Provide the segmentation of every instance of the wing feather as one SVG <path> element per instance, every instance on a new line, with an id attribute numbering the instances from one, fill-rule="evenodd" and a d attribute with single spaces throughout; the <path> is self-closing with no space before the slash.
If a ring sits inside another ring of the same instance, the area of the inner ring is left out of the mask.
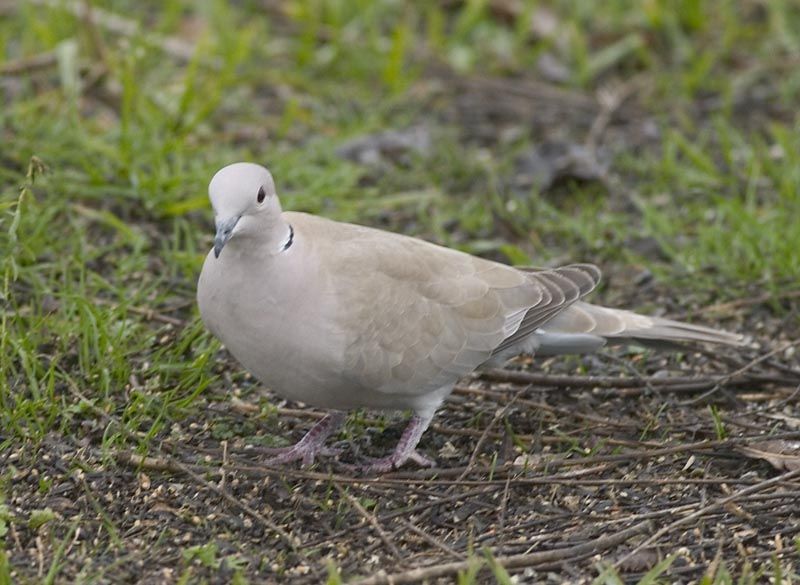
<path id="1" fill-rule="evenodd" d="M 332 255 L 319 264 L 329 271 L 325 280 L 338 306 L 337 327 L 345 333 L 344 352 L 345 370 L 353 373 L 353 384 L 387 393 L 422 394 L 454 382 L 487 361 L 499 349 L 515 344 L 519 336 L 528 334 L 592 289 L 599 279 L 599 270 L 587 265 L 577 265 L 544 272 L 530 273 L 412 238 L 354 225 L 320 221 L 314 228 L 325 232 L 326 246 L 317 253 Z"/>

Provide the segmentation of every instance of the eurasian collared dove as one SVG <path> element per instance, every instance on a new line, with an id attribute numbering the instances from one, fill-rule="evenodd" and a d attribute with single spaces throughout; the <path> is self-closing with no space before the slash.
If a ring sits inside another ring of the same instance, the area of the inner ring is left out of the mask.
<path id="1" fill-rule="evenodd" d="M 589 304 L 580 300 L 597 286 L 601 272 L 591 264 L 577 264 L 544 271 L 522 270 L 406 236 L 296 212 L 282 212 L 271 174 L 265 167 L 249 163 L 235 163 L 218 170 L 208 188 L 215 214 L 216 236 L 200 275 L 197 294 L 201 317 L 209 329 L 246 368 L 280 396 L 332 411 L 296 443 L 265 463 L 274 464 L 300 460 L 308 466 L 324 449 L 324 440 L 344 422 L 344 411 L 361 408 L 414 411 L 393 453 L 367 466 L 370 471 L 392 470 L 410 459 L 425 466 L 433 463 L 415 449 L 437 409 L 459 379 L 481 367 L 497 365 L 521 353 L 552 355 L 593 351 L 610 341 L 693 341 L 740 344 L 740 336 L 712 329 Z"/>

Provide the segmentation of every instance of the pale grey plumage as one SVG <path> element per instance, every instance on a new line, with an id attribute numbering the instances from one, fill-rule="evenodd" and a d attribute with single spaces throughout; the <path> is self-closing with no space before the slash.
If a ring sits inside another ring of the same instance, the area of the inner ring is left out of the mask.
<path id="1" fill-rule="evenodd" d="M 494 365 L 520 353 L 554 354 L 590 351 L 614 340 L 739 342 L 739 336 L 702 327 L 591 305 L 580 300 L 597 286 L 601 274 L 595 266 L 583 264 L 544 271 L 521 270 L 401 235 L 299 213 L 281 211 L 271 175 L 259 165 L 236 163 L 217 172 L 209 188 L 218 230 L 215 247 L 206 259 L 198 285 L 198 302 L 204 322 L 238 360 L 277 394 L 323 408 L 345 410 L 357 408 L 412 409 L 417 415 L 394 455 L 372 466 L 379 470 L 402 464 L 409 457 L 422 461 L 413 449 L 436 409 L 458 379 L 485 365 Z M 279 462 L 300 458 L 308 463 L 341 419 L 336 418 L 280 458 Z"/>

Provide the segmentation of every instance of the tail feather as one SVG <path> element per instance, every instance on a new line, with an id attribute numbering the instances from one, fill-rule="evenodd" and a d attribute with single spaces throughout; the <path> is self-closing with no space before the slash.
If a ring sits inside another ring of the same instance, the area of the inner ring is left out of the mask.
<path id="1" fill-rule="evenodd" d="M 645 316 L 629 311 L 607 308 L 583 302 L 577 302 L 545 324 L 542 329 L 548 332 L 563 334 L 589 334 L 604 338 L 610 342 L 632 340 L 648 343 L 657 342 L 704 342 L 738 346 L 744 343 L 744 336 L 703 326 L 690 324 L 662 318 Z"/>

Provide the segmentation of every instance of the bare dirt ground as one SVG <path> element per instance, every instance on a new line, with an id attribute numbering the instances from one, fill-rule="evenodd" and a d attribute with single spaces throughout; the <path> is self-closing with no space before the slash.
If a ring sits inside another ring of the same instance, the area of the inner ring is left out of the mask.
<path id="1" fill-rule="evenodd" d="M 325 580 L 330 558 L 346 577 L 375 575 L 364 583 L 410 582 L 422 576 L 448 581 L 471 566 L 467 558 L 489 547 L 528 582 L 582 582 L 597 575 L 600 558 L 631 582 L 668 555 L 677 555 L 668 573 L 672 582 L 693 582 L 723 561 L 730 571 L 741 572 L 746 563 L 772 574 L 772 559 L 796 558 L 800 462 L 796 455 L 800 424 L 795 405 L 800 375 L 792 359 L 796 336 L 754 300 L 718 309 L 736 329 L 759 331 L 760 345 L 744 351 L 717 348 L 674 354 L 612 350 L 581 358 L 520 361 L 504 372 L 493 371 L 462 382 L 423 439 L 422 450 L 439 461 L 439 469 L 406 469 L 370 479 L 353 476 L 325 460 L 314 470 L 266 469 L 248 431 L 263 437 L 265 427 L 278 423 L 276 434 L 297 439 L 320 414 L 267 396 L 279 408 L 266 414 L 258 402 L 265 392 L 253 383 L 242 385 L 233 401 L 206 396 L 207 406 L 177 425 L 146 458 L 131 452 L 104 452 L 96 446 L 114 423 L 101 412 L 96 418 L 95 439 L 73 444 L 60 435 L 40 446 L 43 453 L 5 452 L 3 466 L 36 459 L 36 467 L 21 467 L 10 486 L 9 501 L 17 509 L 47 509 L 76 523 L 58 551 L 43 550 L 36 531 L 11 528 L 12 564 L 23 558 L 42 576 L 55 553 L 68 563 L 62 574 L 100 573 L 104 582 L 173 582 L 187 561 L 209 582 L 225 582 L 242 573 L 255 581 L 315 583 Z M 402 420 L 391 420 L 381 432 L 368 414 L 354 425 L 353 442 L 368 455 L 385 454 L 402 429 Z M 106 546 L 109 555 L 87 559 L 80 550 Z M 636 294 L 657 300 L 668 291 L 650 290 Z M 239 369 L 222 353 L 221 371 Z"/>

